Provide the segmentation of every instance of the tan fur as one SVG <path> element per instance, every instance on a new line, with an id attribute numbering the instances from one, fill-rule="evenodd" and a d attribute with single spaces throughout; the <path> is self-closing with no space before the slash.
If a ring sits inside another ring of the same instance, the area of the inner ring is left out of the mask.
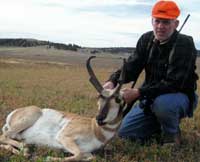
<path id="1" fill-rule="evenodd" d="M 66 113 L 54 110 L 57 113 L 61 114 L 61 119 L 66 119 L 69 121 L 66 126 L 63 127 L 58 135 L 57 139 L 60 145 L 65 149 L 74 155 L 70 157 L 61 158 L 55 157 L 48 157 L 48 161 L 60 161 L 58 160 L 65 161 L 88 161 L 94 158 L 91 151 L 94 151 L 93 148 L 97 149 L 105 145 L 114 135 L 116 131 L 120 124 L 121 117 L 117 116 L 114 120 L 111 121 L 115 124 L 113 121 L 120 122 L 115 128 L 110 129 L 105 126 L 100 127 L 97 123 L 95 118 L 90 118 L 79 116 L 80 115 Z M 27 150 L 23 141 L 20 136 L 22 133 L 32 127 L 36 122 L 38 120 L 43 116 L 42 111 L 39 107 L 33 106 L 27 106 L 29 107 L 20 108 L 13 111 L 9 117 L 9 123 L 3 127 L 3 133 L 0 137 L 0 148 L 3 148 L 9 150 L 15 154 L 19 154 L 20 150 L 23 148 L 25 150 L 23 155 L 27 156 L 28 154 Z M 82 138 L 88 140 L 88 143 L 93 142 L 91 150 L 90 152 L 82 152 L 80 147 L 85 147 L 76 142 L 77 140 Z M 108 129 L 104 129 L 104 127 Z"/>
<path id="2" fill-rule="evenodd" d="M 16 110 L 13 114 L 11 119 L 9 123 L 10 128 L 6 131 L 4 132 L 5 136 L 11 137 L 10 136 L 18 133 L 30 127 L 40 117 L 42 113 L 39 107 L 35 106 L 29 106 L 25 108 L 20 108 Z"/>

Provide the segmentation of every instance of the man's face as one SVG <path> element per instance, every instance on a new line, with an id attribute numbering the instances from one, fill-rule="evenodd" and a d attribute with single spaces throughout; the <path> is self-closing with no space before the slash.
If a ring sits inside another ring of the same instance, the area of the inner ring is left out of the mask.
<path id="1" fill-rule="evenodd" d="M 157 39 L 161 42 L 162 42 L 168 39 L 173 34 L 174 30 L 178 27 L 179 21 L 174 19 L 166 19 L 156 18 L 152 18 L 152 22 L 154 34 L 156 39 Z"/>

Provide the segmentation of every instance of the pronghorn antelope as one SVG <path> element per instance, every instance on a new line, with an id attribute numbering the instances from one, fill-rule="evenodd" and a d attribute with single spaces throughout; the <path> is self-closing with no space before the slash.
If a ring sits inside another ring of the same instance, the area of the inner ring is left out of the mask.
<path id="1" fill-rule="evenodd" d="M 63 158 L 57 157 L 48 157 L 48 161 L 91 161 L 94 157 L 92 154 L 93 151 L 105 146 L 106 143 L 113 138 L 121 122 L 123 114 L 124 101 L 120 93 L 121 83 L 113 90 L 107 90 L 103 88 L 97 79 L 90 65 L 90 60 L 95 56 L 91 56 L 87 61 L 87 69 L 90 76 L 90 80 L 93 85 L 99 93 L 98 106 L 98 113 L 96 118 L 88 118 L 51 109 L 44 108 L 44 109 L 34 106 L 30 106 L 17 109 L 11 112 L 7 117 L 6 122 L 2 129 L 3 133 L 0 137 L 0 147 L 11 151 L 15 154 L 19 154 L 22 147 L 24 147 L 24 155 L 28 157 L 28 149 L 25 144 L 48 145 L 46 146 L 62 149 L 73 154 L 72 156 Z M 123 73 L 122 71 L 121 77 L 122 79 Z"/>

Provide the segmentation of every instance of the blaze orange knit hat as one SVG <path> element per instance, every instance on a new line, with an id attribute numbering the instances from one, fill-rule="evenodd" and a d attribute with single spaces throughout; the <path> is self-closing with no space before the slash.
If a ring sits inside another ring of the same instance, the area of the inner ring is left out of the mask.
<path id="1" fill-rule="evenodd" d="M 152 10 L 152 17 L 158 18 L 169 19 L 176 19 L 180 14 L 180 10 L 175 2 L 166 0 L 161 0 L 157 2 L 154 6 Z"/>

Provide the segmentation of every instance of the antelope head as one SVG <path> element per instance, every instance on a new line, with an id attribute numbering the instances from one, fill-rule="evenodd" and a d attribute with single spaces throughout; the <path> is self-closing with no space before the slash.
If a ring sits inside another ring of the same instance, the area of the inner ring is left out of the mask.
<path id="1" fill-rule="evenodd" d="M 116 88 L 112 89 L 104 89 L 103 87 L 98 80 L 91 67 L 90 63 L 91 59 L 95 58 L 95 56 L 90 56 L 92 57 L 89 57 L 86 64 L 88 72 L 90 76 L 90 81 L 99 94 L 98 105 L 98 113 L 96 117 L 96 119 L 97 123 L 101 126 L 105 124 L 113 124 L 118 121 L 118 119 L 122 117 L 124 105 L 125 102 L 124 101 L 121 92 L 120 94 L 120 90 L 122 86 L 124 75 L 124 65 L 123 67 L 120 78 L 120 81 Z"/>

